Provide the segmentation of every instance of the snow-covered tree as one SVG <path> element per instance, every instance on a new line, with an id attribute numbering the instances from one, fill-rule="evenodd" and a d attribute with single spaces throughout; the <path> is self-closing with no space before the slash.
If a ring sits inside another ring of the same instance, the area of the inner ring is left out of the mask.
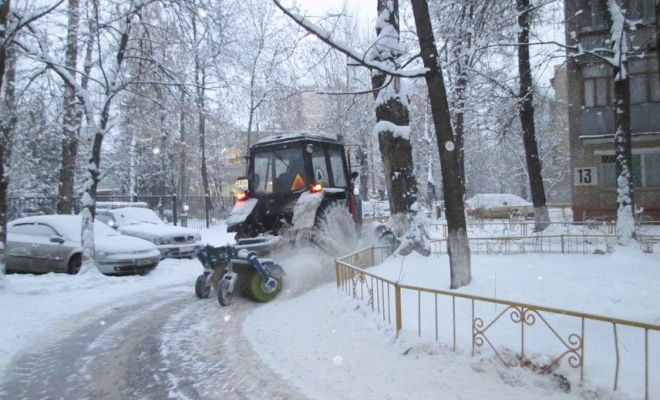
<path id="1" fill-rule="evenodd" d="M 6 87 L 6 85 L 13 85 L 15 69 L 11 63 L 15 62 L 12 47 L 14 47 L 16 38 L 21 30 L 58 7 L 63 1 L 58 1 L 54 4 L 45 6 L 32 10 L 20 10 L 12 9 L 11 0 L 1 0 L 0 5 L 0 92 L 3 97 L 2 106 L 0 110 L 0 233 L 0 244 L 3 248 L 6 242 L 7 206 L 6 198 L 8 193 L 9 179 L 7 172 L 9 168 L 9 156 L 11 152 L 10 145 L 12 141 L 12 135 L 17 116 L 12 108 L 15 104 L 14 99 L 15 92 L 13 87 Z M 4 268 L 0 268 L 0 277 L 4 277 Z M 0 266 L 4 263 L 0 259 Z"/>
<path id="2" fill-rule="evenodd" d="M 428 240 L 428 231 L 423 210 L 418 200 L 419 192 L 412 155 L 412 146 L 410 138 L 409 95 L 409 86 L 398 77 L 389 76 L 381 71 L 372 71 L 372 80 L 376 109 L 376 125 L 373 131 L 377 136 L 382 157 L 389 200 L 391 221 L 395 234 L 401 243 L 397 251 L 402 255 L 408 254 L 414 250 L 424 255 L 430 254 L 430 244 Z M 377 35 L 370 56 L 371 61 L 382 64 L 393 71 L 399 69 L 400 59 L 404 52 L 399 40 L 399 19 L 398 0 L 378 0 Z"/>

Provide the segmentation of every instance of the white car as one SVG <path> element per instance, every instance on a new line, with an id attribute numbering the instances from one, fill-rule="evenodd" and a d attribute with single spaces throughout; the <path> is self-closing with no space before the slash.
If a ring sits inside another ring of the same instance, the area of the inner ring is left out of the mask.
<path id="1" fill-rule="evenodd" d="M 123 208 L 109 209 L 97 215 L 97 219 L 103 221 L 123 234 L 140 238 L 147 240 L 155 244 L 161 252 L 162 258 L 193 258 L 204 245 L 199 231 L 189 228 L 165 224 L 153 210 L 146 208 L 127 207 Z"/>
<path id="2" fill-rule="evenodd" d="M 82 221 L 80 215 L 43 215 L 17 219 L 8 223 L 7 243 L 5 249 L 6 272 L 49 273 L 47 272 L 64 272 L 75 275 L 80 270 L 82 249 L 81 239 Z M 160 252 L 153 243 L 136 238 L 124 236 L 99 221 L 95 221 L 94 230 L 95 263 L 100 272 L 107 275 L 115 275 L 146 274 L 158 266 L 160 259 Z"/>

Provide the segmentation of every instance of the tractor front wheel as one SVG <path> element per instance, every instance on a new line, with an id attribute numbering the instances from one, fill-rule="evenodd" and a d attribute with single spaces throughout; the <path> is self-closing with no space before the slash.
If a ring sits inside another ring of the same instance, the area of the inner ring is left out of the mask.
<path id="1" fill-rule="evenodd" d="M 208 275 L 204 274 L 200 275 L 199 275 L 196 281 L 195 288 L 195 292 L 198 298 L 202 299 L 204 298 L 208 298 L 210 295 L 211 287 L 209 284 L 207 287 L 207 279 Z"/>
<path id="2" fill-rule="evenodd" d="M 219 304 L 223 306 L 227 306 L 231 304 L 232 298 L 234 294 L 229 291 L 230 285 L 230 281 L 226 279 L 222 279 L 218 284 L 217 292 Z"/>

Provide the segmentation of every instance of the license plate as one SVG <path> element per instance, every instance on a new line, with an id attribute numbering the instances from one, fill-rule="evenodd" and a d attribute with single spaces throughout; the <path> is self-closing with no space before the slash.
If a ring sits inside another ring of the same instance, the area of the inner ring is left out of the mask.
<path id="1" fill-rule="evenodd" d="M 193 252 L 194 250 L 194 246 L 186 246 L 184 247 L 180 247 L 179 252 L 182 253 Z"/>
<path id="2" fill-rule="evenodd" d="M 136 260 L 136 264 L 137 266 L 141 266 L 149 264 L 151 264 L 151 259 L 139 259 L 141 260 Z"/>

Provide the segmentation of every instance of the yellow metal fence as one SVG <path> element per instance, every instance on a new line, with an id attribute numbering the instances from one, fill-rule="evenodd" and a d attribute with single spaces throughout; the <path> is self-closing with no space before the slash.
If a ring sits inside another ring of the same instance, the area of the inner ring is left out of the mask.
<path id="1" fill-rule="evenodd" d="M 471 295 L 456 292 L 405 285 L 368 272 L 366 268 L 376 265 L 386 257 L 388 248 L 371 247 L 336 260 L 336 276 L 338 289 L 357 300 L 365 303 L 385 321 L 396 328 L 397 336 L 403 329 L 452 344 L 455 351 L 459 342 L 471 346 L 473 356 L 479 348 L 490 349 L 506 366 L 529 365 L 529 353 L 541 351 L 554 356 L 539 368 L 549 371 L 564 362 L 578 372 L 580 381 L 584 379 L 585 370 L 596 369 L 612 375 L 612 387 L 616 391 L 621 381 L 641 388 L 645 399 L 650 400 L 651 393 L 660 395 L 660 326 L 597 315 Z M 626 349 L 625 356 L 635 358 L 636 371 L 622 371 L 622 348 Z M 588 355 L 608 351 L 614 354 L 611 365 L 602 366 L 596 358 Z M 499 343 L 503 342 L 516 349 L 513 358 Z M 607 325 L 612 333 L 606 338 L 603 334 L 603 324 Z"/>

